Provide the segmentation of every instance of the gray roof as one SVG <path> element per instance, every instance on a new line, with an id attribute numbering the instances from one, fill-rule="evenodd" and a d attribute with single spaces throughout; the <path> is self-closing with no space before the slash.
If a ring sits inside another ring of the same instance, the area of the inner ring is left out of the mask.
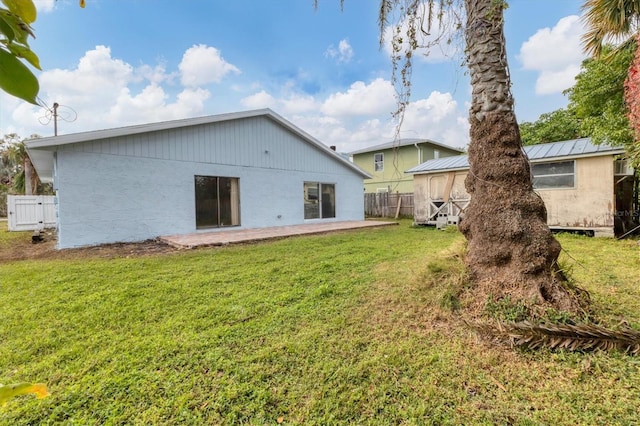
<path id="1" fill-rule="evenodd" d="M 411 138 L 404 138 L 394 141 L 388 142 L 381 144 L 357 150 L 350 153 L 351 155 L 365 153 L 390 149 L 397 147 L 413 145 L 420 143 L 423 144 L 428 144 L 432 145 L 437 148 L 442 148 L 462 153 L 464 151 L 458 148 L 454 148 L 438 142 L 429 139 Z"/>
<path id="2" fill-rule="evenodd" d="M 615 155 L 624 153 L 624 148 L 620 147 L 613 147 L 606 145 L 594 145 L 589 138 L 571 140 L 526 146 L 523 148 L 531 162 L 544 162 L 559 159 L 569 159 L 607 155 Z M 439 159 L 429 160 L 419 165 L 408 170 L 407 173 L 430 173 L 448 171 L 465 170 L 469 168 L 468 155 L 462 155 L 460 156 L 447 157 Z"/>
<path id="3" fill-rule="evenodd" d="M 321 142 L 268 108 L 262 109 L 167 121 L 108 129 L 91 131 L 29 140 L 25 142 L 28 153 L 39 175 L 44 182 L 51 182 L 53 173 L 53 152 L 58 146 L 93 141 L 110 138 L 179 128 L 220 122 L 262 116 L 270 118 L 313 146 L 364 177 L 371 178 L 369 174 L 341 155 L 337 153 Z"/>

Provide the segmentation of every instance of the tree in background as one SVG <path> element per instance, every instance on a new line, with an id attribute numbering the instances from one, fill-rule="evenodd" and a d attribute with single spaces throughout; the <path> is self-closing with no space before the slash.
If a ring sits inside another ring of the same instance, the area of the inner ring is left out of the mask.
<path id="1" fill-rule="evenodd" d="M 15 134 L 10 134 L 3 137 L 0 150 L 0 161 L 2 165 L 3 175 L 3 181 L 6 181 L 7 190 L 20 194 L 29 195 L 33 195 L 38 193 L 41 185 L 36 171 L 27 153 L 25 143 L 20 137 Z"/>
<path id="2" fill-rule="evenodd" d="M 629 147 L 635 143 L 627 115 L 627 110 L 624 100 L 624 84 L 635 50 L 635 43 L 629 43 L 625 47 L 615 50 L 610 46 L 604 46 L 601 51 L 603 56 L 585 59 L 582 64 L 582 71 L 577 75 L 575 85 L 564 93 L 568 95 L 569 101 L 568 109 L 580 122 L 580 128 L 582 133 L 592 138 L 593 142 L 597 144 L 606 143 L 610 145 Z"/>
<path id="3" fill-rule="evenodd" d="M 578 311 L 580 302 L 571 294 L 558 270 L 557 261 L 561 248 L 546 224 L 546 209 L 543 201 L 533 190 L 530 165 L 523 151 L 519 129 L 515 114 L 507 59 L 503 16 L 507 3 L 503 0 L 432 0 L 425 2 L 418 0 L 382 0 L 380 10 L 381 30 L 394 14 L 401 17 L 395 28 L 393 37 L 395 81 L 399 79 L 405 89 L 402 94 L 408 96 L 409 92 L 412 54 L 419 45 L 418 35 L 431 30 L 431 21 L 437 18 L 442 25 L 443 11 L 462 6 L 465 13 L 449 15 L 457 17 L 467 16 L 464 23 L 460 17 L 454 25 L 464 29 L 466 45 L 465 55 L 471 78 L 472 100 L 469 113 L 470 129 L 469 161 L 470 167 L 465 184 L 471 200 L 460 228 L 469 243 L 465 261 L 476 293 L 533 305 L 544 306 L 567 311 Z M 405 97 L 399 96 L 400 112 L 404 109 Z M 408 41 L 409 49 L 403 48 Z"/>
<path id="4" fill-rule="evenodd" d="M 621 46 L 633 41 L 634 35 L 638 33 L 640 21 L 640 2 L 637 0 L 585 0 L 582 9 L 587 30 L 582 39 L 586 53 L 594 57 L 599 57 L 603 55 L 605 46 L 613 40 L 622 41 Z"/>
<path id="5" fill-rule="evenodd" d="M 624 81 L 624 91 L 621 95 L 621 102 L 624 106 L 624 112 L 613 115 L 611 110 L 607 109 L 603 111 L 602 121 L 609 120 L 620 123 L 626 119 L 628 124 L 626 130 L 608 135 L 595 134 L 595 141 L 609 139 L 609 143 L 624 145 L 630 158 L 636 165 L 640 165 L 640 158 L 639 135 L 633 130 L 640 128 L 637 104 L 640 93 L 637 82 L 638 60 L 632 61 L 640 55 L 640 43 L 638 39 L 640 35 L 640 0 L 585 0 L 583 8 L 587 31 L 583 38 L 585 50 L 595 58 L 603 58 L 612 62 L 620 60 L 627 60 L 627 65 Z M 620 42 L 616 49 L 607 51 L 606 43 L 612 40 Z M 590 90 L 599 90 L 594 85 Z"/>
<path id="6" fill-rule="evenodd" d="M 552 142 L 570 140 L 587 136 L 581 130 L 581 124 L 579 119 L 569 110 L 561 108 L 552 112 L 542 114 L 536 122 L 524 122 L 520 124 L 520 131 L 523 145 L 529 145 Z"/>
<path id="7" fill-rule="evenodd" d="M 628 111 L 628 118 L 634 133 L 635 143 L 631 143 L 627 145 L 627 152 L 635 166 L 640 167 L 640 78 L 640 47 L 637 48 L 625 82 L 625 101 Z M 636 40 L 637 45 L 640 46 L 640 33 Z"/>
<path id="8" fill-rule="evenodd" d="M 633 153 L 636 145 L 627 115 L 627 105 L 625 105 L 625 82 L 635 50 L 635 43 L 628 43 L 621 48 L 615 49 L 611 46 L 603 46 L 600 57 L 588 58 L 582 62 L 580 73 L 576 77 L 575 85 L 564 92 L 569 98 L 568 108 L 542 114 L 536 122 L 525 122 L 520 124 L 520 132 L 525 145 L 558 141 L 590 136 L 595 144 L 606 143 L 610 145 L 625 147 L 628 153 Z"/>

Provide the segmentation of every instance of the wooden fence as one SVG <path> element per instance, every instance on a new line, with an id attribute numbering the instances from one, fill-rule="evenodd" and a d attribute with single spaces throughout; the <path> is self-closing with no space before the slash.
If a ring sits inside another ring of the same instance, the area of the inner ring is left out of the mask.
<path id="1" fill-rule="evenodd" d="M 413 218 L 414 200 L 413 193 L 365 193 L 365 215 L 368 217 L 389 217 L 393 218 L 400 217 L 408 217 Z"/>

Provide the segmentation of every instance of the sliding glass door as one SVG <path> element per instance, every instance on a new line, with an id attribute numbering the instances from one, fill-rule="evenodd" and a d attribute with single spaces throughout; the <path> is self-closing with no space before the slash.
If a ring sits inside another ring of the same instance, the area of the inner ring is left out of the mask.
<path id="1" fill-rule="evenodd" d="M 207 176 L 195 176 L 196 229 L 235 226 L 240 226 L 239 191 L 239 178 Z"/>
<path id="2" fill-rule="evenodd" d="M 335 185 L 331 184 L 315 182 L 304 182 L 304 219 L 335 218 Z"/>

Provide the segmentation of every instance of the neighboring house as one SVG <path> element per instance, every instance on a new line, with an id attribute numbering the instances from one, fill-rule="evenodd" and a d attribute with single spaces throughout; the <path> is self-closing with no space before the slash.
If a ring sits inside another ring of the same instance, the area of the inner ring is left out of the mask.
<path id="1" fill-rule="evenodd" d="M 256 228 L 300 224 L 317 221 L 360 220 L 364 219 L 362 187 L 363 179 L 370 176 L 326 146 L 269 109 L 164 122 L 44 138 L 27 141 L 28 151 L 42 181 L 53 182 L 57 197 L 58 247 L 63 248 L 150 239 L 162 235 L 214 231 L 231 227 Z"/>
<path id="2" fill-rule="evenodd" d="M 459 155 L 464 152 L 459 149 L 453 148 L 428 139 L 400 139 L 402 140 L 387 143 L 351 152 L 353 163 L 371 175 L 373 177 L 365 180 L 365 193 L 388 192 L 413 193 L 413 176 L 404 171 L 422 163 L 427 160 Z"/>
<path id="3" fill-rule="evenodd" d="M 619 233 L 625 230 L 631 222 L 637 221 L 637 202 L 634 198 L 635 177 L 633 171 L 619 157 L 625 153 L 623 148 L 592 144 L 589 138 L 523 147 L 531 162 L 534 188 L 544 201 L 547 209 L 548 218 L 547 223 L 553 230 L 576 230 L 595 235 L 614 236 L 614 229 Z M 414 177 L 415 186 L 414 197 L 414 223 L 442 226 L 459 222 L 471 198 L 463 185 L 469 169 L 468 156 L 458 156 L 437 160 L 431 160 L 409 170 Z"/>

